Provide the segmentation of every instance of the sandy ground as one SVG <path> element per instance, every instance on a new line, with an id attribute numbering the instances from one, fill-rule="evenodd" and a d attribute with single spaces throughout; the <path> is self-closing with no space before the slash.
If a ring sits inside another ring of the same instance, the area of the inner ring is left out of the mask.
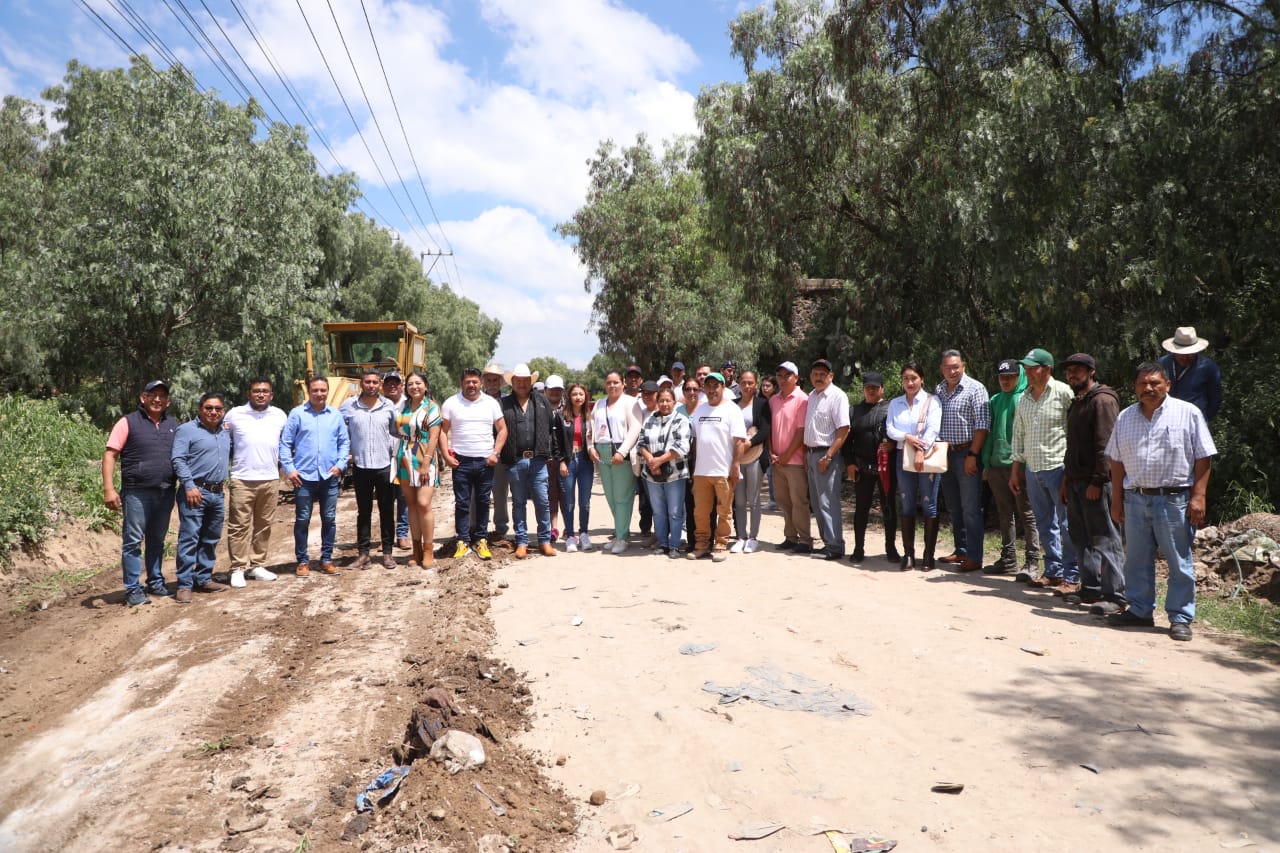
<path id="1" fill-rule="evenodd" d="M 600 788 L 610 797 L 602 807 L 586 806 L 576 850 L 601 850 L 609 827 L 631 825 L 640 839 L 633 849 L 699 851 L 747 848 L 765 851 L 831 850 L 820 828 L 898 839 L 900 851 L 1155 850 L 1280 849 L 1280 683 L 1274 663 L 1242 652 L 1200 630 L 1191 644 L 1171 642 L 1164 630 L 1123 630 L 1006 578 L 900 571 L 883 560 L 880 536 L 872 534 L 873 555 L 861 568 L 768 550 L 720 562 L 671 560 L 632 549 L 621 555 L 572 555 L 497 572 L 511 587 L 493 609 L 498 655 L 529 674 L 539 716 L 525 743 L 569 760 L 549 771 L 580 804 Z M 857 695 L 867 713 L 832 716 L 773 708 L 745 699 L 723 705 L 703 684 L 740 685 L 761 665 Z M 787 827 L 760 841 L 729 841 L 735 828 L 766 820 Z M 781 519 L 766 514 L 761 539 L 780 541 Z M 599 500 L 593 506 L 593 527 L 607 526 L 608 511 Z M 930 792 L 939 782 L 964 783 L 959 795 Z M 718 645 L 701 655 L 680 654 L 685 643 Z M 669 820 L 673 803 L 693 809 Z"/>
<path id="2" fill-rule="evenodd" d="M 882 559 L 876 533 L 864 567 L 766 551 L 717 564 L 652 556 L 634 547 L 620 557 L 597 552 L 515 561 L 438 560 L 444 571 L 372 570 L 301 582 L 289 576 L 178 606 L 167 600 L 132 610 L 120 605 L 118 567 L 106 570 L 82 594 L 40 613 L 0 616 L 0 850 L 502 850 L 610 850 L 609 829 L 630 825 L 638 838 L 629 849 L 663 851 L 820 851 L 834 848 L 818 829 L 898 839 L 898 850 L 1007 851 L 1280 849 L 1280 681 L 1274 659 L 1201 630 L 1191 644 L 1172 643 L 1163 631 L 1124 631 L 1005 578 L 898 572 Z M 407 720 L 432 685 L 444 687 L 460 706 L 453 727 L 491 734 L 487 766 L 453 776 L 421 759 L 391 804 L 366 825 L 354 820 L 353 793 L 401 756 Z M 819 687 L 841 691 L 833 714 L 777 709 L 747 698 L 724 704 L 703 685 L 740 686 L 769 666 L 803 703 Z M 279 564 L 289 564 L 291 507 L 283 505 L 273 545 Z M 730 841 L 734 829 L 767 820 L 786 827 L 758 841 Z M 597 488 L 591 526 L 603 543 L 610 518 Z M 355 508 L 344 495 L 338 541 L 349 545 Z M 452 530 L 447 493 L 438 512 L 438 540 Z M 780 518 L 766 514 L 761 540 L 779 540 Z M 940 781 L 964 784 L 958 795 L 930 792 Z M 679 653 L 688 644 L 717 644 L 699 655 Z M 602 806 L 587 803 L 597 789 L 608 797 Z M 475 784 L 506 807 L 493 808 Z"/>

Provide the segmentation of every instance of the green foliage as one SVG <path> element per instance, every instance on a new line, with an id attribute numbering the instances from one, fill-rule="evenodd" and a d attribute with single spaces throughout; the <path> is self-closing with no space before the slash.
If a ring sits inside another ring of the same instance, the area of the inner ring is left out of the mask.
<path id="1" fill-rule="evenodd" d="M 589 164 L 591 182 L 587 200 L 570 221 L 557 226 L 558 233 L 576 240 L 576 252 L 587 268 L 586 290 L 597 288 L 592 317 L 604 349 L 631 353 L 647 375 L 657 376 L 675 359 L 733 357 L 745 363 L 754 362 L 759 350 L 779 342 L 782 329 L 776 315 L 752 303 L 752 276 L 732 267 L 728 257 L 710 238 L 700 176 L 690 165 L 690 147 L 680 140 L 669 144 L 659 157 L 641 135 L 633 146 L 619 151 L 610 143 L 603 143 Z"/>
<path id="2" fill-rule="evenodd" d="M 56 374 L 65 386 L 99 378 L 122 404 L 131 398 L 142 377 L 170 377 L 179 402 L 209 388 L 237 389 L 251 373 L 291 373 L 299 341 L 327 310 L 330 294 L 314 279 L 322 254 L 316 238 L 320 225 L 349 203 L 355 186 L 349 174 L 328 180 L 318 175 L 301 129 L 276 124 L 259 133 L 260 112 L 254 103 L 236 108 L 190 87 L 181 68 L 158 72 L 143 59 L 136 59 L 129 70 L 94 70 L 70 62 L 66 82 L 45 92 L 64 127 L 50 153 L 53 204 L 45 281 L 52 295 L 46 304 L 61 308 Z"/>
<path id="3" fill-rule="evenodd" d="M 100 462 L 106 437 L 85 416 L 64 414 L 55 401 L 26 399 L 18 396 L 0 397 L 0 457 L 8 461 L 0 470 L 0 561 L 13 547 L 38 544 L 59 524 L 72 517 L 85 518 L 91 527 L 103 526 L 113 517 L 102 501 Z"/>

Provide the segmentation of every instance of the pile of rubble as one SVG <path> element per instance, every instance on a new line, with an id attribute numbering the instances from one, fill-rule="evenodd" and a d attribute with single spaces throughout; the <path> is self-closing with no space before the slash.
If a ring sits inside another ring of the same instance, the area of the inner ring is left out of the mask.
<path id="1" fill-rule="evenodd" d="M 1251 596 L 1280 604 L 1280 544 L 1276 541 L 1280 533 L 1280 516 L 1255 514 L 1224 525 L 1203 528 L 1196 533 L 1194 552 L 1197 584 L 1205 592 L 1230 595 L 1239 590 Z"/>

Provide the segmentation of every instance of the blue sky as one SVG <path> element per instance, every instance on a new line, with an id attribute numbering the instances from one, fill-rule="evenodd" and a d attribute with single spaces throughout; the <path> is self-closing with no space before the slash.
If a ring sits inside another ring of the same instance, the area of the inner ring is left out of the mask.
<path id="1" fill-rule="evenodd" d="M 733 0 L 656 0 L 626 4 L 601 0 L 363 0 L 331 0 L 338 27 L 325 0 L 301 0 L 278 0 L 86 0 L 134 48 L 164 62 L 121 15 L 136 12 L 201 83 L 236 103 L 238 96 L 173 13 L 188 10 L 274 119 L 281 117 L 228 47 L 215 18 L 291 123 L 306 124 L 244 22 L 252 24 L 271 57 L 292 83 L 334 155 L 313 136 L 311 145 L 321 165 L 358 172 L 370 211 L 418 252 L 453 248 L 454 256 L 437 261 L 431 277 L 451 284 L 504 323 L 496 358 L 507 366 L 546 354 L 583 368 L 599 346 L 588 326 L 592 296 L 583 287 L 584 273 L 570 247 L 551 230 L 583 201 L 587 161 L 603 138 L 628 143 L 643 131 L 653 142 L 694 131 L 693 102 L 701 86 L 741 77 L 741 67 L 728 56 L 727 23 L 746 5 Z M 3 0 L 0 4 L 0 93 L 36 99 L 46 86 L 60 81 L 70 58 L 98 68 L 126 65 L 127 55 L 76 0 Z M 323 64 L 326 56 L 373 155 L 368 154 Z M 405 127 L 402 135 L 375 48 L 375 41 Z M 373 119 L 381 124 L 391 154 L 384 148 Z M 354 62 L 348 61 L 339 33 L 345 38 Z M 320 43 L 319 51 L 307 29 L 308 20 Z M 418 183 L 415 158 L 428 193 Z M 384 187 L 374 164 L 389 178 Z"/>

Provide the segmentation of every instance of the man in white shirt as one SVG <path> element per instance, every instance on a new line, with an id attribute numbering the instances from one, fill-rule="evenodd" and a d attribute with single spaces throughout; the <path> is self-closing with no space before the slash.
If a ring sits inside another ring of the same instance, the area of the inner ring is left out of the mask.
<path id="1" fill-rule="evenodd" d="M 845 548 L 842 522 L 841 487 L 844 466 L 837 461 L 850 428 L 848 396 L 833 383 L 833 366 L 825 357 L 812 362 L 810 376 L 813 390 L 808 396 L 804 429 L 805 461 L 809 498 L 825 548 L 818 554 L 827 560 L 843 559 Z"/>
<path id="2" fill-rule="evenodd" d="M 484 561 L 492 557 L 486 538 L 495 470 L 498 466 L 500 453 L 507 440 L 506 424 L 498 401 L 481 390 L 482 376 L 479 369 L 468 368 L 463 371 L 460 392 L 446 400 L 442 409 L 441 445 L 446 463 L 453 471 L 452 481 L 455 498 L 455 526 L 458 542 L 454 557 L 463 558 L 472 550 Z M 471 512 L 473 495 L 475 500 L 475 513 Z"/>
<path id="3" fill-rule="evenodd" d="M 710 554 L 714 562 L 726 560 L 734 489 L 738 475 L 738 463 L 749 442 L 740 406 L 725 397 L 725 381 L 722 374 L 713 372 L 706 375 L 702 386 L 707 399 L 696 408 L 691 418 L 696 450 L 693 478 L 696 545 L 687 558 L 697 560 Z M 713 544 L 710 526 L 713 508 L 718 517 Z"/>
<path id="4" fill-rule="evenodd" d="M 279 499 L 279 440 L 288 416 L 281 408 L 272 406 L 273 388 L 270 380 L 259 376 L 249 382 L 248 403 L 229 410 L 224 419 L 224 426 L 232 435 L 232 458 L 229 488 L 227 540 L 231 564 L 230 585 L 239 589 L 246 585 L 246 576 L 257 580 L 274 581 L 277 575 L 265 568 L 273 522 Z"/>

